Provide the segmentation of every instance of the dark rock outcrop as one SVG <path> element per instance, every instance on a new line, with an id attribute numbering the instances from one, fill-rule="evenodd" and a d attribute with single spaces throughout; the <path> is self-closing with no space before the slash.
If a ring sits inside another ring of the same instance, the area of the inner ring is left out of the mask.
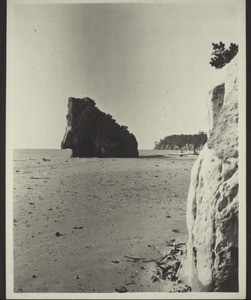
<path id="1" fill-rule="evenodd" d="M 61 149 L 65 149 L 67 148 L 72 149 L 72 157 L 138 157 L 138 145 L 135 136 L 128 131 L 126 126 L 122 126 L 118 125 L 111 115 L 102 112 L 97 108 L 95 103 L 92 99 L 88 98 L 79 99 L 70 97 L 68 100 L 67 126 L 63 140 L 61 144 Z"/>

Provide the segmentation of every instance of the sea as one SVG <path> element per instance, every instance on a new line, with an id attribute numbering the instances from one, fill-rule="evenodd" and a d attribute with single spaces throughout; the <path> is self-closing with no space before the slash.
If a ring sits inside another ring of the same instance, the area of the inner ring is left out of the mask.
<path id="1" fill-rule="evenodd" d="M 71 156 L 72 151 L 69 149 L 62 150 L 60 149 L 14 149 L 13 157 L 14 161 L 17 160 L 23 160 L 30 159 L 30 160 L 34 159 L 34 160 L 41 156 L 48 159 L 59 158 L 63 159 L 70 158 Z M 145 150 L 139 150 L 139 156 L 140 158 L 149 157 L 167 157 L 173 154 L 179 154 L 181 150 L 149 150 L 143 149 Z"/>

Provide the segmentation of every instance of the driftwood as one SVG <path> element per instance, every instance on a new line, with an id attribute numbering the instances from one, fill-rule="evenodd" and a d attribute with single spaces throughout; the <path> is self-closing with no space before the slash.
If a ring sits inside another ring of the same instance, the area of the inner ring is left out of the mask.
<path id="1" fill-rule="evenodd" d="M 154 259 L 147 260 L 143 257 L 134 257 L 125 255 L 124 257 L 128 258 L 135 261 L 136 262 L 140 261 L 145 263 L 152 262 L 156 262 L 156 260 Z"/>
<path id="2" fill-rule="evenodd" d="M 192 156 L 197 155 L 199 154 L 192 152 L 187 152 L 185 153 L 170 153 L 167 155 L 174 156 L 181 156 L 179 157 L 190 155 L 194 155 Z"/>

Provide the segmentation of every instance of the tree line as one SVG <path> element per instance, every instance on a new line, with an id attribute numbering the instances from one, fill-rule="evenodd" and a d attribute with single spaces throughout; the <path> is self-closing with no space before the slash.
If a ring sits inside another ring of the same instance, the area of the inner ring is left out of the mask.
<path id="1" fill-rule="evenodd" d="M 196 154 L 196 150 L 201 149 L 204 144 L 206 143 L 207 139 L 207 135 L 205 132 L 201 131 L 197 134 L 179 134 L 181 135 L 176 134 L 168 136 L 155 143 L 155 147 L 154 150 L 173 150 L 177 149 L 182 150 L 182 149 L 193 150 Z"/>

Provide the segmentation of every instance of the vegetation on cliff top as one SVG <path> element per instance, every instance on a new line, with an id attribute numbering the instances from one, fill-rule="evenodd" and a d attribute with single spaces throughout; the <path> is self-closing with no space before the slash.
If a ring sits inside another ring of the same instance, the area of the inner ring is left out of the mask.
<path id="1" fill-rule="evenodd" d="M 213 49 L 211 61 L 209 63 L 214 67 L 217 69 L 224 67 L 227 64 L 235 57 L 238 52 L 238 45 L 234 43 L 231 43 L 228 50 L 225 48 L 225 44 L 224 43 L 220 41 L 219 44 L 215 43 L 212 43 Z"/>
<path id="2" fill-rule="evenodd" d="M 201 149 L 204 144 L 205 144 L 207 140 L 207 136 L 205 132 L 200 131 L 198 134 L 192 134 L 194 135 L 189 134 L 183 135 L 185 134 L 177 135 L 178 134 L 167 136 L 163 139 L 162 139 L 158 142 L 155 143 L 155 150 L 174 150 L 179 149 L 179 150 L 183 149 L 192 150 Z"/>

